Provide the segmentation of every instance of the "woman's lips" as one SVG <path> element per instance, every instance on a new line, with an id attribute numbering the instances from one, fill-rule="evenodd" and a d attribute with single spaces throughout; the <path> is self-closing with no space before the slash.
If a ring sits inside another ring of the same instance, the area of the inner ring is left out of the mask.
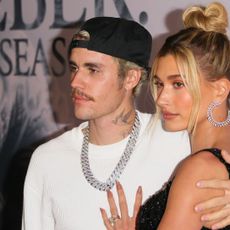
<path id="1" fill-rule="evenodd" d="M 179 115 L 177 114 L 176 114 L 168 112 L 162 112 L 162 116 L 164 120 L 169 120 L 173 119 Z"/>

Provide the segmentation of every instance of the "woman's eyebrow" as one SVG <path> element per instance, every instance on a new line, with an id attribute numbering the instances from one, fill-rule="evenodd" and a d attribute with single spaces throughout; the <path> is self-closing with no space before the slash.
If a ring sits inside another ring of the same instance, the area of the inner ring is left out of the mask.
<path id="1" fill-rule="evenodd" d="M 173 75 L 168 75 L 167 78 L 169 80 L 173 80 L 179 78 L 181 78 L 181 75 L 179 74 L 171 74 Z M 155 75 L 152 77 L 160 80 L 161 80 L 160 77 L 159 77 L 156 75 Z"/>

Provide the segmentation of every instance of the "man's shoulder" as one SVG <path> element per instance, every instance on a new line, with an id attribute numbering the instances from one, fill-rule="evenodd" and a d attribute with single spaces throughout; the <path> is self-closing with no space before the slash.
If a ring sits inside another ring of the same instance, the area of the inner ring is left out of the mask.
<path id="1" fill-rule="evenodd" d="M 138 110 L 135 111 L 138 113 L 140 119 L 146 121 L 144 120 L 149 121 L 150 120 L 153 115 L 154 114 L 142 112 Z"/>
<path id="2" fill-rule="evenodd" d="M 150 123 L 153 116 L 153 114 L 141 112 L 141 111 L 136 110 L 137 113 L 140 120 L 141 125 L 143 130 L 145 130 L 148 126 Z"/>
<path id="3" fill-rule="evenodd" d="M 58 136 L 40 145 L 35 151 L 36 154 L 49 154 L 51 155 L 59 153 L 59 152 L 64 153 L 67 151 L 71 151 L 72 149 L 76 149 L 76 146 L 80 146 L 78 145 L 82 143 L 83 134 L 82 136 L 82 130 L 85 126 L 85 123 L 83 123 L 77 127 L 72 128 L 64 132 Z"/>
<path id="4" fill-rule="evenodd" d="M 140 117 L 140 119 L 143 125 L 143 129 L 141 133 L 142 138 L 141 139 L 142 143 L 144 141 L 145 144 L 148 143 L 150 149 L 152 149 L 155 151 L 163 152 L 164 150 L 167 154 L 168 153 L 172 150 L 176 153 L 180 152 L 186 155 L 190 152 L 188 133 L 186 131 L 170 132 L 167 131 L 163 128 L 161 120 L 157 118 L 155 114 L 150 114 L 140 113 L 139 111 Z"/>
<path id="5" fill-rule="evenodd" d="M 152 137 L 154 136 L 158 136 L 160 138 L 164 138 L 181 139 L 188 139 L 188 135 L 186 131 L 182 131 L 172 132 L 167 131 L 163 128 L 161 120 L 158 118 L 156 114 L 145 113 L 138 111 L 139 116 L 142 124 L 143 124 L 145 131 L 147 130 L 148 135 Z"/>
<path id="6" fill-rule="evenodd" d="M 141 134 L 147 137 L 152 138 L 156 135 L 159 136 L 159 135 L 163 135 L 167 134 L 165 130 L 162 127 L 161 121 L 156 116 L 156 114 L 146 113 L 142 113 L 144 112 L 137 111 L 138 113 L 141 124 L 141 130 L 142 128 Z"/>

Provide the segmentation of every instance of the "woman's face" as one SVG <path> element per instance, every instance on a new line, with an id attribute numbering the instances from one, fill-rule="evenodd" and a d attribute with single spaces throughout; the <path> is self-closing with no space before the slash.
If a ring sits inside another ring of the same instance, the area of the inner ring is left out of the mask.
<path id="1" fill-rule="evenodd" d="M 167 55 L 160 58 L 158 64 L 156 71 L 156 75 L 154 77 L 154 83 L 157 87 L 157 95 L 156 102 L 160 109 L 161 114 L 164 126 L 167 131 L 178 131 L 187 129 L 191 111 L 192 109 L 192 98 L 187 89 L 180 75 L 175 59 L 172 55 Z"/>

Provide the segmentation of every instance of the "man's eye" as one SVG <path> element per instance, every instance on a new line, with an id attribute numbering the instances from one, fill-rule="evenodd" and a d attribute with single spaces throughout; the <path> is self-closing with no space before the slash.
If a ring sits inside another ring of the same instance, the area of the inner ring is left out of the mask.
<path id="1" fill-rule="evenodd" d="M 77 71 L 77 67 L 75 66 L 70 65 L 69 69 L 70 67 L 70 72 L 73 73 L 75 73 Z"/>
<path id="2" fill-rule="evenodd" d="M 89 68 L 89 72 L 94 74 L 95 73 L 100 72 L 98 70 L 93 68 Z"/>

